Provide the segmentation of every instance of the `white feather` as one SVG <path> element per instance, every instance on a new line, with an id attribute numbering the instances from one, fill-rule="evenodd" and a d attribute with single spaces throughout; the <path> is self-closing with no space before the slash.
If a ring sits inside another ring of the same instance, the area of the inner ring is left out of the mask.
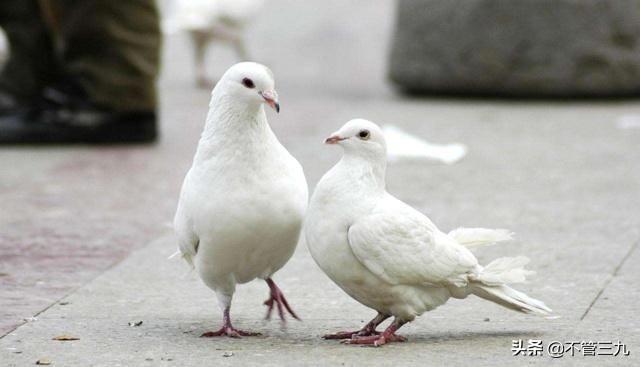
<path id="1" fill-rule="evenodd" d="M 535 272 L 523 269 L 524 267 L 529 261 L 528 257 L 522 256 L 516 257 L 505 257 L 496 259 L 491 262 L 476 275 L 472 275 L 472 279 L 487 285 L 494 286 L 506 284 L 523 283 L 525 282 L 527 276 L 535 274 Z"/>
<path id="2" fill-rule="evenodd" d="M 472 293 L 482 298 L 496 303 L 513 310 L 529 314 L 532 314 L 542 316 L 549 316 L 552 310 L 542 302 L 512 288 L 505 285 L 493 286 L 489 286 L 481 284 L 472 284 Z"/>
<path id="3" fill-rule="evenodd" d="M 469 248 L 492 245 L 501 242 L 513 240 L 513 233 L 508 230 L 504 229 L 467 228 L 458 228 L 448 233 L 449 236 L 453 238 L 459 243 Z"/>
<path id="4" fill-rule="evenodd" d="M 179 248 L 178 250 L 168 257 L 167 259 L 170 260 L 174 258 L 179 255 L 182 256 L 182 253 Z"/>
<path id="5" fill-rule="evenodd" d="M 386 125 L 382 128 L 386 138 L 388 158 L 394 160 L 405 158 L 418 158 L 441 161 L 446 164 L 452 164 L 457 162 L 463 158 L 467 152 L 467 148 L 464 144 L 457 143 L 442 145 L 434 144 L 412 135 L 392 125 Z"/>
<path id="6" fill-rule="evenodd" d="M 639 129 L 640 129 L 640 115 L 623 115 L 619 117 L 618 117 L 616 125 L 618 129 L 624 130 Z"/>

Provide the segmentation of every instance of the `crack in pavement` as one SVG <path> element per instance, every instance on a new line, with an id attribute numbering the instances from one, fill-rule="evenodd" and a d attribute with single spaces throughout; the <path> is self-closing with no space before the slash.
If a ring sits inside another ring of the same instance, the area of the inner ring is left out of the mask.
<path id="1" fill-rule="evenodd" d="M 638 247 L 640 244 L 640 240 L 637 240 L 630 248 L 615 268 L 613 272 L 609 277 L 603 286 L 589 305 L 585 311 L 580 318 L 580 321 L 583 321 L 609 285 L 610 285 L 613 280 L 618 274 L 620 270 L 624 265 L 628 258 L 630 258 L 633 253 Z"/>

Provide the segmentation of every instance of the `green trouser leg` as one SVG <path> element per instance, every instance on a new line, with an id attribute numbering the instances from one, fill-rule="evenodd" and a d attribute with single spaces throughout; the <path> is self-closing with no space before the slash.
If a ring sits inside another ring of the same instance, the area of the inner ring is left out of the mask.
<path id="1" fill-rule="evenodd" d="M 0 75 L 0 89 L 22 100 L 28 100 L 37 96 L 42 88 L 56 78 L 57 67 L 54 56 L 51 35 L 44 22 L 39 7 L 37 0 L 0 0 L 0 26 L 6 31 L 11 47 L 11 57 Z"/>
<path id="2" fill-rule="evenodd" d="M 53 18 L 52 23 L 61 41 L 61 58 L 63 62 L 63 73 L 70 76 L 81 84 L 96 104 L 122 111 L 143 110 L 155 110 L 157 100 L 155 83 L 159 72 L 159 64 L 161 40 L 158 11 L 154 0 L 44 0 L 44 6 L 49 5 L 52 10 Z"/>

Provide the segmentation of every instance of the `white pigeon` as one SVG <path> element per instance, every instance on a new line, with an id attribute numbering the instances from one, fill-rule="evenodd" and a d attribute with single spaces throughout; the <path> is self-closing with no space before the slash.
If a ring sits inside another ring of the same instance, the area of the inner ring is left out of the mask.
<path id="1" fill-rule="evenodd" d="M 164 23 L 164 31 L 169 34 L 181 31 L 187 32 L 194 46 L 194 57 L 196 72 L 196 85 L 208 88 L 214 84 L 207 76 L 205 58 L 208 45 L 213 42 L 230 43 L 241 61 L 248 60 L 249 56 L 246 48 L 245 39 L 246 28 L 256 16 L 264 6 L 264 0 L 177 0 L 171 15 Z"/>
<path id="2" fill-rule="evenodd" d="M 215 291 L 223 313 L 223 326 L 219 331 L 205 333 L 201 336 L 218 336 L 225 335 L 233 337 L 257 335 L 232 328 L 230 316 L 230 307 L 236 284 L 245 283 L 257 278 L 264 279 L 270 288 L 270 298 L 264 303 L 268 306 L 267 319 L 275 304 L 284 322 L 284 308 L 296 318 L 283 295 L 271 278 L 291 257 L 297 244 L 308 199 L 307 183 L 301 166 L 280 143 L 270 128 L 264 109 L 265 104 L 279 112 L 279 105 L 272 72 L 265 66 L 251 62 L 243 62 L 229 68 L 213 90 L 205 128 L 200 139 L 192 166 L 185 177 L 174 221 L 181 256 L 195 268 L 206 285 Z"/>
<path id="3" fill-rule="evenodd" d="M 525 257 L 499 258 L 483 268 L 467 247 L 493 243 L 510 239 L 510 232 L 503 230 L 461 228 L 448 234 L 440 231 L 426 216 L 385 191 L 386 147 L 385 138 L 380 128 L 370 121 L 358 119 L 350 121 L 326 140 L 326 144 L 338 144 L 344 148 L 344 156 L 319 182 L 310 202 L 304 229 L 307 243 L 313 258 L 326 274 L 349 295 L 361 303 L 377 311 L 378 315 L 361 330 L 327 335 L 326 339 L 347 339 L 346 343 L 380 345 L 393 341 L 403 341 L 404 338 L 395 334 L 396 330 L 416 317 L 445 303 L 450 297 L 463 298 L 473 294 L 519 312 L 546 315 L 552 311 L 541 302 L 511 288 L 507 284 L 521 282 L 531 273 L 523 268 L 527 261 Z M 395 319 L 382 334 L 375 331 L 377 326 L 392 315 Z"/>

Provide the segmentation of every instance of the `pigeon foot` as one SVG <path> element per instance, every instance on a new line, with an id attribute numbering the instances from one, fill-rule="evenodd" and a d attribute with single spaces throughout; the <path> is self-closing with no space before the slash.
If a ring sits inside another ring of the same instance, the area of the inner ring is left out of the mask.
<path id="1" fill-rule="evenodd" d="M 267 313 L 265 317 L 266 320 L 270 320 L 272 312 L 276 305 L 280 319 L 284 322 L 286 322 L 284 311 L 285 309 L 294 319 L 300 320 L 300 319 L 293 310 L 292 310 L 282 292 L 272 279 L 268 278 L 266 281 L 270 289 L 270 298 L 263 303 L 268 307 Z"/>
<path id="2" fill-rule="evenodd" d="M 331 340 L 332 339 L 348 339 L 360 337 L 371 336 L 376 336 L 381 334 L 374 329 L 390 316 L 378 313 L 378 315 L 368 323 L 361 329 L 357 331 L 349 332 L 338 332 L 334 334 L 328 334 L 323 336 L 323 339 Z"/>
<path id="3" fill-rule="evenodd" d="M 405 342 L 406 338 L 402 336 L 394 334 L 387 334 L 383 333 L 379 335 L 367 336 L 355 336 L 350 339 L 340 341 L 345 344 L 364 345 L 369 345 L 377 347 L 388 343 L 395 342 Z"/>
<path id="4" fill-rule="evenodd" d="M 339 332 L 332 334 L 325 334 L 322 338 L 327 340 L 342 339 L 349 339 L 361 337 L 372 336 L 376 336 L 381 334 L 375 330 L 371 331 L 360 330 L 351 332 L 345 331 Z"/>
<path id="5" fill-rule="evenodd" d="M 365 345 L 369 345 L 377 347 L 388 343 L 395 342 L 405 342 L 407 338 L 394 333 L 406 322 L 401 321 L 396 318 L 385 330 L 384 332 L 378 335 L 366 336 L 355 336 L 350 339 L 343 340 L 340 342 L 346 344 Z"/>
<path id="6" fill-rule="evenodd" d="M 230 326 L 223 326 L 220 330 L 216 331 L 211 331 L 203 333 L 200 337 L 216 337 L 225 336 L 233 338 L 239 338 L 249 336 L 259 336 L 262 334 L 255 332 L 249 332 L 236 329 Z"/>
<path id="7" fill-rule="evenodd" d="M 223 326 L 219 330 L 215 331 L 211 331 L 203 333 L 200 337 L 216 337 L 225 336 L 233 338 L 240 338 L 246 336 L 258 336 L 262 334 L 255 332 L 249 332 L 240 330 L 233 327 L 231 323 L 230 310 L 230 306 L 224 307 L 223 316 Z"/>

